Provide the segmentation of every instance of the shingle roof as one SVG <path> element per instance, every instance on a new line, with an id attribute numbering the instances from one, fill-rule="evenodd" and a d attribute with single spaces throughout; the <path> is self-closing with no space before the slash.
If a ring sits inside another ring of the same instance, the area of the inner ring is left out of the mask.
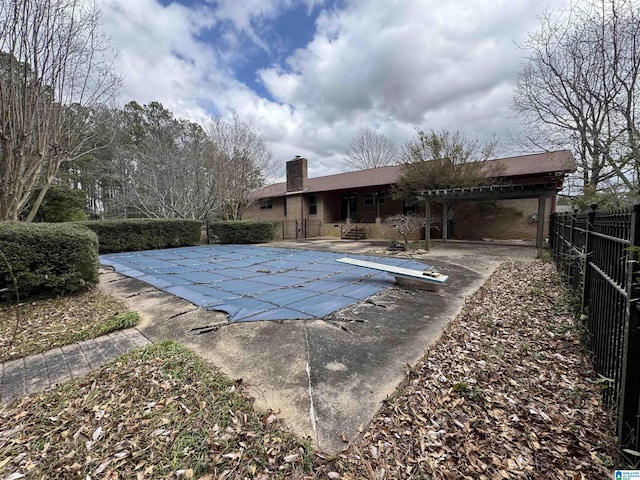
<path id="1" fill-rule="evenodd" d="M 562 151 L 547 152 L 489 160 L 488 163 L 498 163 L 501 167 L 501 177 L 515 177 L 560 172 L 564 173 L 576 170 L 576 164 L 572 154 L 569 150 L 560 150 Z M 387 185 L 395 183 L 400 175 L 400 165 L 395 165 L 318 177 L 308 178 L 308 188 L 304 191 L 310 193 Z M 255 198 L 265 198 L 286 196 L 286 182 L 281 182 L 263 187 L 255 193 Z"/>
<path id="2" fill-rule="evenodd" d="M 559 151 L 547 152 L 503 158 L 488 161 L 497 163 L 503 166 L 502 175 L 512 177 L 516 176 L 531 175 L 559 172 L 565 173 L 575 171 L 577 166 L 571 151 L 567 150 L 561 150 Z"/>

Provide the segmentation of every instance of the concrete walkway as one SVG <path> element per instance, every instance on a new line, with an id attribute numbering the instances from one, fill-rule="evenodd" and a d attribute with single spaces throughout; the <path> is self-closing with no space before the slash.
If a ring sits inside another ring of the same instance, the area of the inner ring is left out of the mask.
<path id="1" fill-rule="evenodd" d="M 44 353 L 30 356 L 6 362 L 0 365 L 0 403 L 7 403 L 15 398 L 42 391 L 68 379 L 79 377 L 86 374 L 112 359 L 133 349 L 147 345 L 151 342 L 136 329 L 133 328 L 116 332 L 93 339 L 50 350 Z"/>

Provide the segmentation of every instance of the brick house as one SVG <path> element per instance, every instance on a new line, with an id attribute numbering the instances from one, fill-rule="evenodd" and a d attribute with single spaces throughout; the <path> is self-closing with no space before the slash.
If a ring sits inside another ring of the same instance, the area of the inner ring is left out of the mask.
<path id="1" fill-rule="evenodd" d="M 292 238 L 322 236 L 389 239 L 393 237 L 393 228 L 383 223 L 386 217 L 412 210 L 421 215 L 426 213 L 426 203 L 412 209 L 392 198 L 392 189 L 400 174 L 400 166 L 389 166 L 318 177 L 308 178 L 308 160 L 298 156 L 286 163 L 286 181 L 266 186 L 254 193 L 254 203 L 245 211 L 243 218 L 275 221 L 275 238 Z M 534 240 L 539 233 L 538 218 L 540 214 L 546 219 L 555 209 L 555 194 L 561 189 L 566 174 L 575 170 L 576 164 L 570 151 L 564 150 L 490 160 L 499 165 L 501 173 L 498 184 L 472 189 L 455 189 L 421 192 L 428 201 L 432 220 L 430 234 L 431 238 L 456 238 L 472 240 L 484 238 Z M 447 224 L 442 223 L 443 213 L 447 215 Z"/>

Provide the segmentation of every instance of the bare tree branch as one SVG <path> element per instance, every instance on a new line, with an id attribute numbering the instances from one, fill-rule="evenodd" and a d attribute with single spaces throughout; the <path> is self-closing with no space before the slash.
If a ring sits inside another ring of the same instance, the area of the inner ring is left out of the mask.
<path id="1" fill-rule="evenodd" d="M 216 165 L 218 192 L 218 197 L 225 200 L 221 215 L 227 220 L 240 220 L 244 211 L 252 202 L 251 192 L 264 185 L 265 179 L 271 175 L 275 168 L 272 155 L 268 150 L 263 137 L 249 124 L 240 120 L 235 112 L 231 119 L 227 120 L 216 118 L 207 126 L 207 132 L 212 145 L 212 153 L 211 162 Z"/>
<path id="2" fill-rule="evenodd" d="M 536 144 L 554 144 L 554 147 L 573 148 L 579 163 L 582 185 L 585 190 L 595 191 L 603 184 L 614 178 L 629 190 L 637 190 L 640 153 L 637 115 L 635 105 L 638 95 L 637 83 L 640 70 L 640 10 L 635 0 L 593 0 L 589 3 L 577 5 L 567 12 L 542 17 L 539 31 L 530 35 L 524 46 L 528 54 L 517 78 L 513 106 L 529 130 L 526 136 Z"/>
<path id="3" fill-rule="evenodd" d="M 381 167 L 398 163 L 398 147 L 393 141 L 384 135 L 370 128 L 361 128 L 354 136 L 351 141 L 350 145 L 345 154 L 345 163 L 350 166 L 358 170 Z"/>

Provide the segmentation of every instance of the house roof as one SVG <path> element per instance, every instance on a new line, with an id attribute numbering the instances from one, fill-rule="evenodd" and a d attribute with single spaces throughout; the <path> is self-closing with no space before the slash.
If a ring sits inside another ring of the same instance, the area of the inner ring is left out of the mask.
<path id="1" fill-rule="evenodd" d="M 517 177 L 557 173 L 564 174 L 576 170 L 576 164 L 572 154 L 569 150 L 556 151 L 517 156 L 491 160 L 487 160 L 487 164 L 498 164 L 502 177 Z M 308 186 L 304 193 L 315 193 L 329 191 L 388 185 L 396 183 L 401 173 L 401 166 L 396 165 L 310 178 L 308 180 Z M 262 198 L 281 197 L 286 195 L 286 181 L 266 186 L 255 192 L 255 198 Z"/>
<path id="2" fill-rule="evenodd" d="M 546 152 L 497 159 L 488 161 L 489 162 L 501 165 L 503 169 L 501 175 L 505 177 L 515 177 L 529 175 L 535 175 L 559 172 L 563 174 L 575 171 L 577 166 L 572 153 L 568 150 L 562 150 L 558 151 Z"/>

